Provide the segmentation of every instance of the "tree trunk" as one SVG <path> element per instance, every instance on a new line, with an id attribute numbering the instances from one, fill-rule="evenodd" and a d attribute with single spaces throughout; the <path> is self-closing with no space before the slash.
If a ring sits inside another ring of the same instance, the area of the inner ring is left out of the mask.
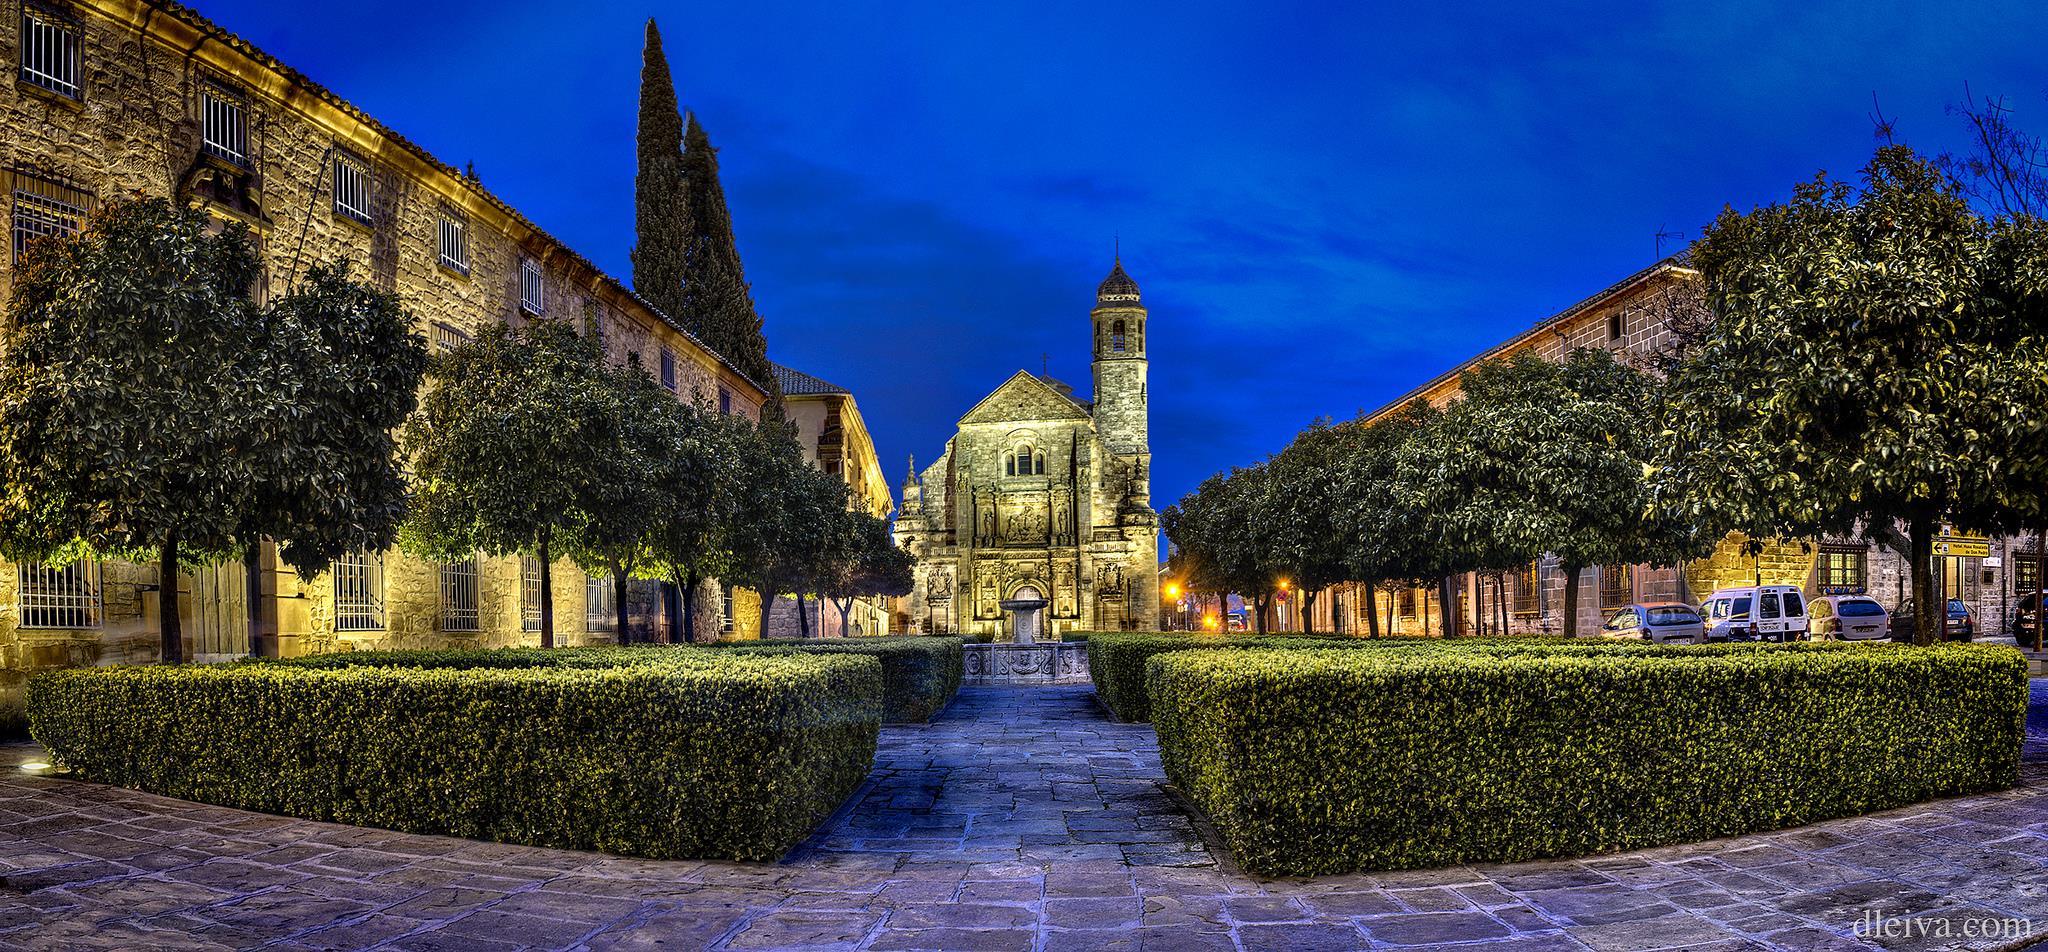
<path id="1" fill-rule="evenodd" d="M 795 595 L 795 607 L 799 620 L 800 637 L 806 640 L 811 639 L 811 630 L 806 607 L 806 595 L 800 592 Z"/>
<path id="2" fill-rule="evenodd" d="M 554 648 L 554 611 L 552 585 L 552 571 L 549 538 L 544 535 L 539 543 L 538 552 L 538 560 L 540 565 L 541 601 L 541 648 Z"/>
<path id="3" fill-rule="evenodd" d="M 1578 627 L 1580 581 L 1582 566 L 1568 565 L 1563 567 L 1565 572 L 1565 588 L 1563 600 L 1562 634 L 1568 637 L 1577 637 Z"/>
<path id="4" fill-rule="evenodd" d="M 1267 596 L 1255 596 L 1252 611 L 1254 617 L 1254 630 L 1255 634 L 1263 635 L 1267 633 L 1266 607 L 1267 603 Z"/>
<path id="5" fill-rule="evenodd" d="M 1456 625 L 1455 601 L 1456 597 L 1454 576 L 1446 575 L 1439 580 L 1439 619 L 1442 637 L 1449 638 L 1457 636 Z"/>
<path id="6" fill-rule="evenodd" d="M 167 536 L 160 550 L 159 608 L 162 662 L 168 664 L 181 664 L 184 660 L 179 598 L 178 541 L 174 532 Z"/>
<path id="7" fill-rule="evenodd" d="M 695 632 L 696 597 L 697 580 L 693 577 L 687 577 L 679 573 L 671 573 L 674 589 L 681 604 L 675 635 L 677 639 L 684 643 L 694 643 L 696 639 Z"/>
<path id="8" fill-rule="evenodd" d="M 2048 612 L 2044 612 L 2042 603 L 2048 596 L 2048 577 L 2044 577 L 2044 570 L 2048 570 L 2048 531 L 2037 531 L 2037 553 L 2041 553 L 2041 560 L 2037 562 L 2035 577 L 2036 586 L 2034 594 L 2036 602 L 2034 614 L 2033 651 L 2040 654 L 2044 649 L 2044 626 L 2048 626 Z"/>
<path id="9" fill-rule="evenodd" d="M 774 597 L 767 594 L 762 594 L 759 599 L 758 624 L 757 638 L 769 638 L 769 630 L 768 626 L 771 619 Z M 773 588 L 772 584 L 767 588 Z"/>
<path id="10" fill-rule="evenodd" d="M 1302 589 L 1300 609 L 1301 629 L 1303 634 L 1314 634 L 1313 608 L 1314 600 L 1314 594 L 1306 589 Z"/>
<path id="11" fill-rule="evenodd" d="M 1377 639 L 1382 635 L 1379 619 L 1377 603 L 1378 585 L 1376 581 L 1368 581 L 1364 586 L 1365 609 L 1364 613 L 1368 628 L 1369 637 Z"/>
<path id="12" fill-rule="evenodd" d="M 839 608 L 841 619 L 841 637 L 850 637 L 850 612 L 854 599 L 849 597 L 842 599 L 834 599 L 835 606 Z"/>
<path id="13" fill-rule="evenodd" d="M 1928 646 L 1945 635 L 1946 604 L 1935 605 L 1934 582 L 1932 563 L 1934 537 L 1936 529 L 1933 519 L 1921 516 L 1908 519 L 1909 563 L 1912 596 L 1915 609 L 1914 645 Z"/>
<path id="14" fill-rule="evenodd" d="M 253 658 L 262 657 L 262 628 L 263 616 L 262 605 L 261 540 L 245 546 L 243 561 L 245 584 L 247 639 L 247 654 Z"/>
<path id="15" fill-rule="evenodd" d="M 628 585 L 626 572 L 621 568 L 614 572 L 613 588 L 615 601 L 616 643 L 623 646 L 631 643 L 631 637 L 628 626 L 628 610 L 627 595 Z"/>
<path id="16" fill-rule="evenodd" d="M 1395 630 L 1395 610 L 1396 592 L 1390 588 L 1387 593 L 1388 597 L 1386 611 L 1386 623 L 1383 630 L 1385 634 L 1392 635 Z"/>

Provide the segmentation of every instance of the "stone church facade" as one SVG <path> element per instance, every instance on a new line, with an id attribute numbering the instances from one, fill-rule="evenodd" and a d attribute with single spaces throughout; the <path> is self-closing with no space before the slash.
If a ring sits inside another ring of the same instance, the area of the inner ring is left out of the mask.
<path id="1" fill-rule="evenodd" d="M 1099 287 L 1090 316 L 1094 401 L 1081 401 L 1061 381 L 1020 370 L 967 412 L 937 461 L 907 477 L 895 538 L 917 558 L 913 591 L 904 601 L 909 631 L 1014 637 L 1020 623 L 1043 638 L 1084 630 L 1130 630 L 1154 627 L 1158 614 L 1158 518 L 1150 503 L 1146 328 L 1147 315 L 1137 287 L 1118 262 Z"/>

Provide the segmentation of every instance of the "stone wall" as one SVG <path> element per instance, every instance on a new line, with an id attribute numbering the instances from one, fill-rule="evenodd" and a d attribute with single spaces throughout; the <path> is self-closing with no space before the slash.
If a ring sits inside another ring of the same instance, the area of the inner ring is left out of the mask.
<path id="1" fill-rule="evenodd" d="M 758 417 L 764 392 L 621 285 L 457 171 L 272 59 L 188 11 L 129 0 L 81 0 L 64 5 L 77 16 L 84 83 L 76 100 L 10 77 L 0 91 L 0 196 L 56 183 L 100 203 L 138 194 L 195 201 L 222 220 L 248 225 L 257 239 L 265 274 L 261 295 L 282 294 L 315 263 L 338 260 L 400 296 L 430 342 L 450 344 L 490 323 L 532 320 L 519 294 L 521 261 L 537 261 L 543 273 L 545 317 L 568 319 L 600 335 L 615 360 L 634 355 L 654 374 L 664 347 L 677 356 L 678 397 L 716 406 L 723 395 L 734 413 Z M 326 577 L 302 580 L 270 561 L 265 571 L 266 623 L 279 651 L 292 654 L 343 647 L 529 643 L 517 620 L 517 560 L 485 560 L 485 632 L 470 637 L 438 632 L 438 577 L 434 567 L 393 553 L 387 556 L 388 628 L 376 633 L 335 633 L 332 622 L 332 584 Z M 34 667 L 147 660 L 156 657 L 154 568 L 110 562 L 104 568 L 105 625 L 89 632 L 23 631 L 16 622 L 16 567 L 0 562 L 0 707 Z M 199 98 L 205 88 L 240 101 L 247 117 L 247 167 L 200 154 Z M 335 156 L 346 155 L 370 170 L 370 223 L 337 212 L 332 181 Z M 598 638 L 583 630 L 583 574 L 563 563 L 557 583 L 558 630 L 564 644 Z M 443 217 L 464 223 L 467 231 L 467 269 L 442 263 L 438 238 Z M 13 7 L 0 20 L 0 47 L 12 63 L 22 22 Z M 0 268 L 0 300 L 12 294 L 12 261 Z"/>

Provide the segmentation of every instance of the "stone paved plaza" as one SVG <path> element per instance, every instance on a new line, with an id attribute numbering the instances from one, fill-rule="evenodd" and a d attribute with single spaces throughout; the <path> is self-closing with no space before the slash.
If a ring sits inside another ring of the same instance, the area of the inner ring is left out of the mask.
<path id="1" fill-rule="evenodd" d="M 0 948 L 505 950 L 526 947 L 573 949 L 1287 949 L 1402 948 L 1621 949 L 1866 948 L 1850 938 L 1865 911 L 1952 921 L 2029 916 L 2048 929 L 2048 736 L 2031 738 L 2023 788 L 1769 834 L 1589 859 L 1297 881 L 1260 881 L 1233 870 L 1164 788 L 1150 727 L 1109 723 L 1082 686 L 967 689 L 932 725 L 885 728 L 872 781 L 822 832 L 780 864 L 645 861 L 354 828 L 209 807 L 11 769 L 39 752 L 24 744 L 0 750 Z M 2010 939 L 1892 938 L 1883 948 L 2004 948 Z M 2048 729 L 2048 700 L 2037 681 L 2037 728 Z"/>

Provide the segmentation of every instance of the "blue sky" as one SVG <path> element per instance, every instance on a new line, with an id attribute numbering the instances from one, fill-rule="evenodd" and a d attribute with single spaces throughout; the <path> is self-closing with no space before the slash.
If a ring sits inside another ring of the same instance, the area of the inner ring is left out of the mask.
<path id="1" fill-rule="evenodd" d="M 1014 370 L 1039 366 L 1087 391 L 1087 313 L 1117 234 L 1149 308 L 1155 501 L 1162 508 L 1216 469 L 1263 459 L 1313 418 L 1375 408 L 1492 343 L 1654 261 L 1659 231 L 1692 235 L 1722 207 L 1773 202 L 1820 169 L 1847 176 L 1870 156 L 1874 97 L 1907 142 L 1930 152 L 1961 146 L 1962 126 L 1944 111 L 1971 87 L 2011 98 L 2024 125 L 2048 131 L 2048 76 L 2041 55 L 2048 3 L 1595 3 L 936 3 L 397 2 L 357 0 L 343 17 L 266 0 L 195 0 L 202 12 L 305 72 L 455 165 L 473 161 L 486 185 L 618 276 L 630 280 L 635 112 L 643 20 L 659 18 L 680 94 L 718 145 L 738 238 L 775 359 L 854 389 L 893 482 L 909 453 L 933 459 L 960 414 Z"/>

